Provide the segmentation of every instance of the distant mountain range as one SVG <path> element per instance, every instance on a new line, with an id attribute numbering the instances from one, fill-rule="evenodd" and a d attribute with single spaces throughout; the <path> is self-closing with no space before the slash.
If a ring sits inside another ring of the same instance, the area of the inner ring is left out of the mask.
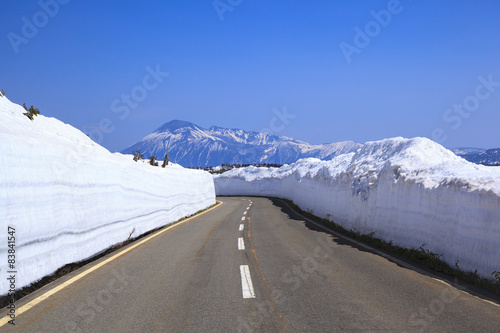
<path id="1" fill-rule="evenodd" d="M 146 157 L 155 155 L 159 160 L 163 160 L 168 151 L 170 160 L 187 167 L 197 167 L 218 166 L 222 164 L 253 164 L 257 163 L 288 164 L 293 163 L 302 158 L 313 157 L 324 160 L 328 160 L 338 155 L 355 151 L 364 145 L 351 141 L 315 145 L 288 137 L 238 129 L 231 129 L 213 126 L 208 129 L 203 128 L 187 121 L 174 120 L 164 124 L 153 132 L 131 146 L 123 150 L 122 153 L 129 154 L 139 151 Z M 471 162 L 479 164 L 494 165 L 500 162 L 500 148 L 487 150 L 479 148 L 452 148 L 451 151 Z"/>
<path id="2" fill-rule="evenodd" d="M 265 163 L 286 164 L 295 162 L 300 158 L 313 157 L 325 160 L 330 159 L 338 155 L 355 151 L 363 145 L 352 141 L 316 145 L 287 137 L 257 132 L 223 128 L 215 126 L 205 129 L 187 121 L 174 120 L 165 124 L 133 145 L 123 150 L 123 154 L 132 154 L 138 150 L 146 157 L 155 155 L 161 161 L 168 151 L 170 160 L 187 167 L 196 167 L 217 166 L 223 164 L 244 164 Z"/>
<path id="3" fill-rule="evenodd" d="M 450 148 L 450 150 L 459 156 L 464 156 L 470 154 L 474 154 L 481 153 L 486 151 L 486 149 L 478 148 L 460 147 L 462 148 Z"/>
<path id="4" fill-rule="evenodd" d="M 471 148 L 457 148 L 451 150 L 458 155 L 471 162 L 478 164 L 493 165 L 500 164 L 500 148 L 491 149 L 485 150 L 487 149 Z"/>

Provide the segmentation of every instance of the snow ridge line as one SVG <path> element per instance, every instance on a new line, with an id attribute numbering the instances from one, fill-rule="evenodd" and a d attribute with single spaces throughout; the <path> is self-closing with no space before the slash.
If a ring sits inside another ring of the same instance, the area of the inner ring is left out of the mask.
<path id="1" fill-rule="evenodd" d="M 93 231 L 97 230 L 113 225 L 132 221 L 132 220 L 143 217 L 151 216 L 161 212 L 169 212 L 179 207 L 185 206 L 187 204 L 180 204 L 175 206 L 170 209 L 162 209 L 158 210 L 145 214 L 138 215 L 127 219 L 115 221 L 107 223 L 91 228 L 85 230 L 77 231 L 67 231 L 61 232 L 50 237 L 41 238 L 32 240 L 24 243 L 20 243 L 17 247 L 22 247 L 57 239 L 59 237 L 67 235 L 79 235 L 89 233 Z"/>
<path id="2" fill-rule="evenodd" d="M 16 189 L 33 187 L 36 188 L 48 188 L 52 187 L 61 186 L 69 188 L 91 189 L 110 188 L 118 188 L 128 193 L 138 193 L 150 196 L 150 197 L 163 198 L 170 199 L 168 198 L 183 196 L 191 196 L 186 193 L 181 193 L 174 195 L 162 195 L 156 194 L 146 191 L 128 187 L 123 186 L 119 184 L 78 184 L 67 182 L 43 182 L 45 183 L 37 182 L 2 182 L 0 185 L 3 188 L 18 188 Z"/>

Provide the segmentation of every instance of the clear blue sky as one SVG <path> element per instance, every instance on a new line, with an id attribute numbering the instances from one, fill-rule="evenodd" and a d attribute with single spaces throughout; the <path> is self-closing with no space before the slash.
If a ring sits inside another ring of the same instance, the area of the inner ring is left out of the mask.
<path id="1" fill-rule="evenodd" d="M 351 140 L 362 142 L 397 136 L 424 136 L 432 138 L 434 129 L 441 128 L 436 137 L 447 147 L 500 147 L 500 84 L 484 84 L 478 77 L 500 83 L 500 2 L 495 0 L 461 1 L 401 0 L 398 6 L 396 1 L 360 1 L 220 0 L 218 13 L 212 0 L 147 1 L 115 1 L 73 0 L 54 8 L 55 0 L 41 0 L 50 5 L 44 10 L 37 0 L 4 0 L 1 5 L 0 22 L 0 87 L 13 102 L 37 106 L 44 115 L 55 117 L 86 132 L 100 133 L 99 142 L 112 151 L 124 149 L 164 123 L 174 119 L 191 121 L 203 127 L 214 125 L 257 131 L 271 127 L 276 133 L 315 143 Z M 275 118 L 274 110 L 282 110 L 296 117 L 283 123 Z M 148 74 L 157 68 L 170 74 L 159 78 L 159 83 Z M 383 11 L 391 17 L 381 15 L 382 24 L 377 22 L 371 12 Z M 369 42 L 361 37 L 355 38 L 355 27 L 368 34 Z M 126 104 L 121 96 L 133 93 L 136 99 Z M 346 44 L 357 51 L 345 57 Z M 466 103 L 468 109 L 453 109 L 453 105 Z"/>

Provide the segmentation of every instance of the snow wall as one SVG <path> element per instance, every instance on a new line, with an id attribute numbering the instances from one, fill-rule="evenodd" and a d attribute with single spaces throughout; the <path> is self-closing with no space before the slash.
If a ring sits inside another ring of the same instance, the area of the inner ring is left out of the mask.
<path id="1" fill-rule="evenodd" d="M 0 97 L 0 208 L 2 233 L 0 245 L 0 295 L 6 295 L 9 289 L 7 278 L 7 236 L 8 226 L 15 227 L 16 271 L 16 289 L 26 286 L 55 271 L 66 264 L 86 259 L 128 238 L 137 236 L 152 229 L 169 224 L 183 217 L 190 215 L 215 203 L 215 191 L 212 177 L 207 172 L 185 169 L 177 165 L 170 165 L 165 168 L 155 167 L 143 162 L 134 162 L 131 155 L 113 154 L 73 127 L 57 120 L 39 115 L 32 121 L 25 116 L 23 107 L 10 102 L 6 97 Z"/>
<path id="2" fill-rule="evenodd" d="M 220 195 L 248 195 L 281 197 L 292 200 L 303 210 L 312 210 L 315 215 L 325 218 L 329 215 L 330 219 L 348 229 L 354 228 L 363 233 L 375 232 L 375 236 L 403 247 L 417 248 L 424 244 L 424 248 L 442 255 L 442 259 L 453 267 L 458 260 L 462 270 L 478 270 L 478 274 L 491 279 L 492 271 L 500 271 L 500 167 L 488 167 L 469 163 L 433 141 L 423 138 L 406 139 L 394 138 L 369 143 L 356 152 L 339 156 L 330 161 L 321 161 L 317 159 L 303 159 L 294 164 L 276 168 L 261 168 L 251 167 L 233 170 L 214 176 L 216 193 Z"/>

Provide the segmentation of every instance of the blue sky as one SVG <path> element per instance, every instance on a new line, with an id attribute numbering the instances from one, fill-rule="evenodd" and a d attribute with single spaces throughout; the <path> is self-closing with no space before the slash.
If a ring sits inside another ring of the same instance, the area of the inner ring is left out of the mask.
<path id="1" fill-rule="evenodd" d="M 500 147 L 500 1 L 472 1 L 351 1 L 219 0 L 145 1 L 3 0 L 0 22 L 0 87 L 14 103 L 34 105 L 45 115 L 55 117 L 93 135 L 94 139 L 112 151 L 122 150 L 170 120 L 183 119 L 207 128 L 212 125 L 258 131 L 265 129 L 313 143 L 322 143 L 349 140 L 363 142 L 397 136 L 411 137 L 422 136 L 434 139 L 447 147 Z M 290 116 L 278 118 L 285 111 Z"/>

